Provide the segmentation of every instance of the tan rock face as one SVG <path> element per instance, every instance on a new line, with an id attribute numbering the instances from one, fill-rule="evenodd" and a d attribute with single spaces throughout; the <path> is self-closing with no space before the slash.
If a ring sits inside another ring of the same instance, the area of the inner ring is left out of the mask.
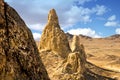
<path id="1" fill-rule="evenodd" d="M 78 36 L 75 36 L 73 37 L 72 46 L 71 45 L 72 53 L 71 53 L 68 55 L 67 62 L 66 62 L 66 70 L 68 70 L 67 72 L 69 73 L 69 71 L 70 71 L 70 73 L 72 72 L 72 73 L 79 72 L 79 73 L 84 73 L 85 71 L 86 56 L 85 56 L 84 48 L 83 45 L 80 45 L 80 41 Z M 67 67 L 68 66 L 68 67 Z M 70 66 L 71 66 L 71 67 Z M 69 70 L 70 69 L 70 70 Z"/>
<path id="2" fill-rule="evenodd" d="M 81 57 L 82 57 L 81 54 L 82 53 L 76 52 L 72 53 L 71 52 L 68 56 L 67 60 L 63 67 L 63 73 L 64 73 L 67 75 L 63 78 L 69 80 L 69 79 L 80 80 L 84 77 L 83 74 L 85 71 L 85 63 L 81 62 L 82 61 L 83 61 Z"/>
<path id="3" fill-rule="evenodd" d="M 55 10 L 53 9 L 51 10 L 50 11 L 48 15 L 48 24 L 59 24 L 58 17 Z M 55 27 L 59 27 L 59 28 L 61 27 L 57 26 Z"/>
<path id="4" fill-rule="evenodd" d="M 79 46 L 79 42 L 77 37 L 74 38 L 73 45 L 73 51 L 71 51 L 67 38 L 66 34 L 61 30 L 59 24 L 58 17 L 54 9 L 50 10 L 48 17 L 48 22 L 42 34 L 39 46 L 39 49 L 41 53 L 40 56 L 42 57 L 42 61 L 43 60 L 50 77 L 51 80 L 70 80 L 68 79 L 77 80 L 85 80 L 81 78 L 85 77 L 82 75 L 85 71 L 85 60 L 86 62 L 85 53 L 83 47 Z M 51 60 L 52 62 L 52 63 L 50 62 Z"/>
<path id="5" fill-rule="evenodd" d="M 87 66 L 85 65 L 89 63 L 86 61 L 86 57 L 84 49 L 84 46 L 80 44 L 80 38 L 78 36 L 74 36 L 71 42 L 71 51 L 69 46 L 67 38 L 65 34 L 60 28 L 58 20 L 58 18 L 54 9 L 51 9 L 48 16 L 48 22 L 42 34 L 41 41 L 40 39 L 39 49 L 41 53 L 40 54 L 42 60 L 47 70 L 51 80 L 113 80 L 106 77 L 98 75 L 91 71 L 88 67 L 90 67 L 89 65 Z"/>
<path id="6" fill-rule="evenodd" d="M 83 74 L 84 74 L 86 70 L 85 66 L 86 62 L 86 58 L 83 45 L 80 45 L 78 36 L 74 36 L 72 44 L 73 46 L 72 47 L 72 51 L 74 52 L 70 53 L 69 53 L 68 57 L 65 63 L 64 62 L 63 71 L 66 75 L 64 78 L 68 80 L 70 79 L 77 80 L 84 80 L 84 78 Z"/>
<path id="7" fill-rule="evenodd" d="M 86 57 L 80 54 L 82 53 L 78 52 L 73 52 L 75 53 L 70 53 L 67 59 L 67 61 L 65 65 L 65 72 L 72 74 L 73 73 L 77 73 L 81 74 L 85 72 L 85 61 L 87 61 L 83 59 L 86 59 L 82 57 Z"/>
<path id="8" fill-rule="evenodd" d="M 58 20 L 58 16 L 56 14 L 55 10 L 53 9 L 51 10 L 50 11 L 48 17 L 48 22 L 43 32 L 41 37 L 39 46 L 39 50 L 49 50 L 54 52 L 58 54 L 62 57 L 65 58 L 68 54 L 70 51 L 69 43 L 68 42 L 67 38 L 65 34 L 60 28 Z"/>
<path id="9" fill-rule="evenodd" d="M 0 79 L 3 80 L 49 80 L 49 78 L 46 71 L 44 66 L 39 56 L 39 52 L 38 51 L 34 40 L 31 32 L 26 26 L 22 19 L 19 16 L 15 10 L 1 0 L 0 3 Z"/>
<path id="10" fill-rule="evenodd" d="M 71 45 L 71 48 L 72 52 L 79 52 L 81 57 L 80 57 L 82 62 L 85 63 L 86 63 L 86 56 L 85 52 L 84 47 L 81 43 L 80 45 L 80 40 L 79 36 L 74 35 L 73 38 Z"/>
<path id="11" fill-rule="evenodd" d="M 71 43 L 71 48 L 72 52 L 79 51 L 81 49 L 80 46 L 80 42 L 79 37 L 75 35 L 74 37 L 73 35 L 72 45 Z"/>

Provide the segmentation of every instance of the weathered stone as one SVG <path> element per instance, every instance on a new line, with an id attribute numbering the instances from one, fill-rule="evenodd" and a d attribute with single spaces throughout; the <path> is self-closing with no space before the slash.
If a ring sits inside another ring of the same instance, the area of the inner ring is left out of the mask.
<path id="1" fill-rule="evenodd" d="M 72 52 L 79 52 L 81 57 L 80 56 L 82 63 L 84 63 L 85 65 L 86 61 L 86 56 L 85 52 L 84 47 L 81 43 L 80 45 L 80 40 L 79 36 L 74 35 L 71 45 L 71 48 Z"/>
<path id="2" fill-rule="evenodd" d="M 58 24 L 59 25 L 59 22 L 58 17 L 55 10 L 53 9 L 51 10 L 50 11 L 48 15 L 48 24 Z M 60 29 L 60 26 L 55 26 L 55 27 L 59 27 Z"/>
<path id="3" fill-rule="evenodd" d="M 79 41 L 80 41 L 78 36 L 74 36 L 73 39 L 72 45 L 73 45 L 71 49 L 72 49 L 72 53 L 69 53 L 67 60 L 65 61 L 63 67 L 62 72 L 66 74 L 66 75 L 68 75 L 63 78 L 68 80 L 70 79 L 77 80 L 84 80 L 84 78 L 83 74 L 84 74 L 86 70 L 85 66 L 86 62 L 86 58 L 84 49 L 83 45 L 80 45 Z"/>
<path id="4" fill-rule="evenodd" d="M 31 32 L 26 26 L 22 19 L 20 17 L 15 10 L 1 0 L 0 1 L 0 80 L 49 80 L 49 78 L 47 74 L 46 70 L 42 62 L 40 56 L 39 58 L 39 53 L 34 40 Z"/>
<path id="5" fill-rule="evenodd" d="M 70 49 L 66 34 L 61 30 L 59 25 L 58 18 L 58 17 L 54 9 L 53 9 L 51 10 L 50 11 L 48 17 L 48 22 L 43 32 L 40 40 L 39 48 L 40 52 L 42 50 L 47 50 L 55 52 L 55 53 L 60 55 L 60 56 L 64 58 L 67 57 L 67 56 L 70 51 Z"/>
<path id="6" fill-rule="evenodd" d="M 80 49 L 80 42 L 79 37 L 75 35 L 73 38 L 72 42 L 71 47 L 72 52 L 79 51 Z"/>
<path id="7" fill-rule="evenodd" d="M 90 71 L 88 67 L 85 65 L 89 63 L 86 61 L 86 57 L 84 49 L 84 47 L 81 43 L 80 45 L 80 37 L 78 36 L 74 36 L 71 42 L 71 51 L 69 46 L 67 38 L 65 34 L 60 28 L 57 15 L 54 9 L 51 9 L 48 16 L 48 22 L 42 34 L 42 36 L 40 42 L 39 49 L 41 53 L 40 54 L 42 60 L 47 70 L 51 80 L 114 80 L 107 77 L 101 76 L 97 74 L 93 73 L 95 72 Z"/>

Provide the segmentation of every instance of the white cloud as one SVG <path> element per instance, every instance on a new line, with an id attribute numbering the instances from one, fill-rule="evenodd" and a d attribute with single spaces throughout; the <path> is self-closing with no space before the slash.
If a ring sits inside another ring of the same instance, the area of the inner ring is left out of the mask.
<path id="1" fill-rule="evenodd" d="M 116 21 L 109 21 L 105 23 L 104 26 L 111 27 L 115 27 L 120 26 L 118 22 Z"/>
<path id="2" fill-rule="evenodd" d="M 88 36 L 96 38 L 100 38 L 101 36 L 100 35 L 95 32 L 97 31 L 90 29 L 92 28 L 79 28 L 75 29 L 72 29 L 68 31 L 67 32 L 71 34 L 76 35 L 82 34 Z"/>
<path id="3" fill-rule="evenodd" d="M 84 3 L 92 1 L 93 0 L 76 0 L 79 2 L 77 3 L 83 5 Z"/>
<path id="4" fill-rule="evenodd" d="M 92 16 L 94 14 L 99 15 L 103 15 L 106 11 L 107 13 L 107 8 L 105 6 L 101 5 L 96 5 L 95 7 L 91 8 L 87 8 L 80 6 L 81 7 L 76 6 L 72 6 L 68 11 L 63 12 L 63 13 L 62 17 L 59 18 L 63 18 L 59 21 L 64 21 L 60 23 L 62 24 L 71 24 L 72 25 L 78 22 L 89 23 L 87 22 L 92 22 L 91 14 Z M 63 17 L 64 15 L 64 19 Z"/>
<path id="5" fill-rule="evenodd" d="M 39 27 L 35 28 L 34 29 L 34 25 L 43 24 L 46 24 L 47 23 L 47 19 L 48 11 L 53 8 L 55 8 L 57 13 L 58 13 L 59 20 L 60 24 L 61 25 L 65 27 L 72 26 L 78 22 L 87 23 L 92 21 L 91 15 L 94 14 L 101 15 L 105 13 L 106 11 L 106 7 L 102 5 L 97 5 L 91 8 L 87 7 L 84 7 L 81 5 L 78 7 L 77 3 L 74 2 L 78 2 L 78 4 L 84 4 L 91 1 L 91 2 L 96 0 L 68 0 L 70 1 L 62 0 L 53 0 L 55 1 L 47 0 L 46 1 L 40 0 L 28 0 L 30 1 L 26 0 L 21 1 L 19 0 L 6 0 L 10 5 L 14 7 L 24 20 L 28 26 L 29 28 L 30 26 L 30 29 L 34 30 L 38 28 Z M 43 28 L 41 27 L 40 27 L 41 29 Z M 40 26 L 42 25 L 38 25 Z M 33 29 L 32 27 L 33 25 Z"/>
<path id="6" fill-rule="evenodd" d="M 112 21 L 116 20 L 116 15 L 113 15 L 108 18 L 109 21 Z"/>
<path id="7" fill-rule="evenodd" d="M 113 15 L 109 17 L 108 20 L 104 25 L 104 26 L 111 27 L 115 27 L 120 26 L 119 22 L 116 20 L 116 16 L 114 15 Z"/>
<path id="8" fill-rule="evenodd" d="M 38 31 L 42 31 L 44 29 L 45 25 L 39 24 L 34 24 L 32 25 L 28 25 L 28 27 L 32 30 Z"/>
<path id="9" fill-rule="evenodd" d="M 97 12 L 96 15 L 103 15 L 106 11 L 107 10 L 105 6 L 101 5 L 102 6 L 98 5 L 96 7 Z"/>
<path id="10" fill-rule="evenodd" d="M 120 28 L 117 28 L 116 30 L 116 34 L 120 34 Z"/>
<path id="11" fill-rule="evenodd" d="M 96 5 L 96 7 L 93 7 L 91 11 L 94 13 L 96 13 L 96 15 L 102 15 L 107 12 L 107 8 L 103 5 Z"/>
<path id="12" fill-rule="evenodd" d="M 82 21 L 85 23 L 90 22 L 93 20 L 89 18 L 91 17 L 87 15 L 86 15 L 82 17 Z"/>
<path id="13" fill-rule="evenodd" d="M 33 33 L 33 36 L 35 40 L 40 40 L 41 34 L 39 33 Z"/>
<path id="14" fill-rule="evenodd" d="M 89 8 L 79 7 L 75 6 L 71 6 L 73 7 L 63 15 L 66 17 L 66 21 L 65 19 L 66 22 L 64 23 L 69 24 L 75 24 L 75 23 L 80 21 L 81 22 L 88 23 L 86 22 L 90 22 L 93 20 L 90 18 L 91 10 Z"/>

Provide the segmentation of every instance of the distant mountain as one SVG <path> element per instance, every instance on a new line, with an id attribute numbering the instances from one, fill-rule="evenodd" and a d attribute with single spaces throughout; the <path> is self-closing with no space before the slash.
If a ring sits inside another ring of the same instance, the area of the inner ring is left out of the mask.
<path id="1" fill-rule="evenodd" d="M 79 37 L 86 39 L 91 39 L 93 38 L 85 35 L 80 34 Z"/>
<path id="2" fill-rule="evenodd" d="M 120 34 L 116 34 L 103 38 L 97 38 L 100 39 L 110 39 L 111 40 L 120 39 Z M 92 37 L 80 34 L 81 35 L 78 35 L 80 38 L 88 40 L 86 39 L 94 39 L 96 38 L 92 38 Z M 68 39 L 72 39 L 74 35 L 70 34 L 71 33 L 66 33 L 66 34 L 68 38 Z"/>
<path id="3" fill-rule="evenodd" d="M 118 39 L 120 39 L 120 34 L 116 34 L 108 37 L 105 38 L 113 40 Z"/>
<path id="4" fill-rule="evenodd" d="M 79 34 L 81 35 L 77 35 L 81 38 L 84 39 L 91 39 L 93 38 L 85 35 Z M 68 38 L 68 40 L 73 38 L 74 35 L 70 34 L 71 33 L 66 33 L 66 34 Z"/>

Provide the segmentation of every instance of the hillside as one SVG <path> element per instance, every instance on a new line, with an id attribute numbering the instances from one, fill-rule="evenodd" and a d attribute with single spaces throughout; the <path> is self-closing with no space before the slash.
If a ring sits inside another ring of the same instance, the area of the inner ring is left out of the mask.
<path id="1" fill-rule="evenodd" d="M 80 41 L 85 47 L 85 49 L 87 56 L 87 61 L 88 61 L 100 67 L 111 70 L 115 71 L 120 72 L 120 61 L 119 63 L 120 59 L 120 46 L 119 48 L 120 42 L 120 35 L 113 35 L 109 37 L 101 38 L 92 38 L 87 36 L 79 35 Z M 72 39 L 72 38 L 73 37 L 69 38 L 70 44 Z"/>

